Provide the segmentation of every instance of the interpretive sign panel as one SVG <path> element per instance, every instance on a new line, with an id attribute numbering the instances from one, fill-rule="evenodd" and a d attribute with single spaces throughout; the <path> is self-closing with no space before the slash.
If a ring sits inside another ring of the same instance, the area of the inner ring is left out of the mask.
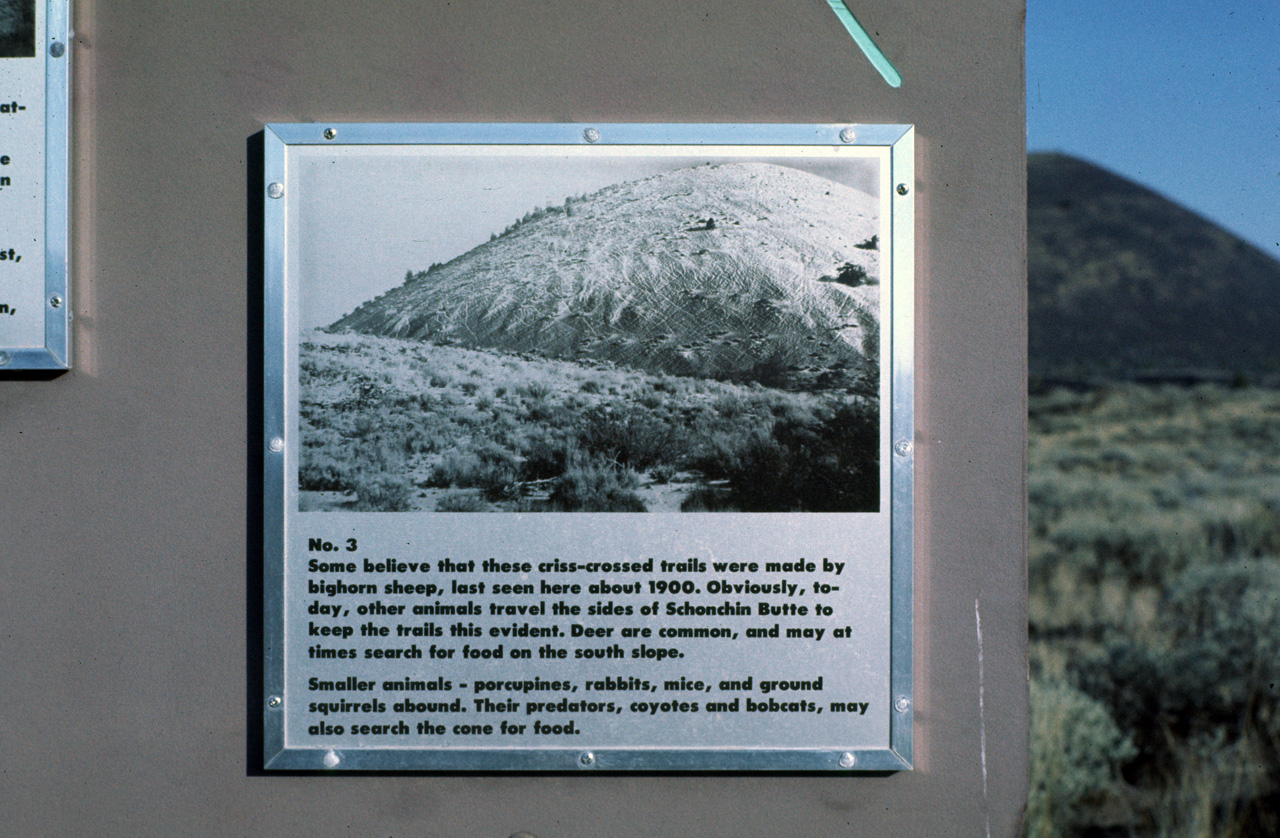
<path id="1" fill-rule="evenodd" d="M 913 131 L 906 125 L 332 125 L 268 125 L 265 146 L 265 763 L 270 769 L 621 770 L 891 770 L 911 767 L 911 688 Z"/>
<path id="2" fill-rule="evenodd" d="M 0 371 L 18 369 L 64 369 L 68 366 L 67 233 L 67 124 L 70 58 L 67 52 L 68 0 L 0 0 Z"/>

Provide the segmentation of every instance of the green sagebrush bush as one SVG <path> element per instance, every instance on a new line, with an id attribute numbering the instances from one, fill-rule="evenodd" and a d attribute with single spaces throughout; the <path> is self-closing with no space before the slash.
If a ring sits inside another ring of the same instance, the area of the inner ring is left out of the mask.
<path id="1" fill-rule="evenodd" d="M 703 492 L 691 498 L 687 511 L 718 508 L 754 512 L 777 511 L 877 511 L 879 504 L 879 422 L 876 410 L 854 404 L 840 404 L 814 414 L 797 408 L 784 410 L 768 431 L 749 426 L 732 433 L 715 433 L 693 463 L 711 478 L 728 481 L 725 489 L 718 492 Z"/>
<path id="2" fill-rule="evenodd" d="M 553 388 L 545 382 L 537 380 L 530 380 L 517 387 L 516 391 L 531 399 L 536 400 L 546 399 L 551 396 L 554 392 Z"/>
<path id="3" fill-rule="evenodd" d="M 303 491 L 329 491 L 356 494 L 355 509 L 359 511 L 402 511 L 411 507 L 412 486 L 404 471 L 405 439 L 371 429 L 365 431 L 360 439 L 347 447 L 328 450 L 317 448 L 304 448 L 299 469 L 299 489 Z"/>
<path id="4" fill-rule="evenodd" d="M 357 476 L 354 487 L 357 499 L 354 509 L 358 511 L 375 511 L 386 512 L 405 511 L 411 508 L 412 488 L 408 479 L 401 475 L 383 472 L 376 473 L 362 473 Z"/>
<path id="5" fill-rule="evenodd" d="M 1149 812 L 1153 834 L 1164 836 L 1242 836 L 1280 833 L 1280 813 L 1275 805 L 1274 790 L 1280 787 L 1280 715 L 1275 708 L 1280 677 L 1280 559 L 1241 557 L 1193 566 L 1174 577 L 1167 587 L 1154 632 L 1145 643 L 1131 637 L 1111 638 L 1101 655 L 1078 665 L 1080 687 L 1109 706 L 1116 721 L 1130 733 L 1141 752 L 1125 772 L 1142 787 L 1158 792 Z"/>
<path id="6" fill-rule="evenodd" d="M 435 508 L 436 512 L 480 512 L 489 511 L 491 507 L 477 491 L 451 490 L 441 496 L 438 500 Z"/>
<path id="7" fill-rule="evenodd" d="M 603 406 L 588 409 L 580 421 L 578 441 L 583 450 L 623 467 L 644 470 L 660 462 L 669 462 L 677 456 L 678 438 L 676 429 L 671 423 L 640 409 L 608 409 Z"/>
<path id="8" fill-rule="evenodd" d="M 521 477 L 526 480 L 533 481 L 547 480 L 563 474 L 573 453 L 578 450 L 575 442 L 567 438 L 563 431 L 541 428 L 532 430 L 524 444 Z"/>
<path id="9" fill-rule="evenodd" d="M 403 440 L 389 435 L 368 437 L 354 446 L 354 472 L 351 489 L 356 495 L 355 511 L 404 511 L 410 509 L 413 492 L 411 483 L 405 473 L 404 449 Z"/>
<path id="10" fill-rule="evenodd" d="M 1173 755 L 1171 741 L 1219 733 L 1234 741 L 1251 732 L 1271 743 L 1280 743 L 1280 715 L 1275 708 L 1280 689 L 1280 560 L 1239 560 L 1223 564 L 1196 566 L 1182 573 L 1170 587 L 1158 626 L 1161 645 L 1153 647 L 1126 638 L 1110 642 L 1102 656 L 1080 666 L 1081 688 L 1110 706 L 1118 722 L 1133 732 L 1149 770 L 1159 774 Z M 1272 765 L 1269 770 L 1280 780 L 1280 766 Z"/>
<path id="11" fill-rule="evenodd" d="M 564 473 L 554 480 L 549 501 L 552 509 L 558 511 L 606 512 L 645 512 L 644 502 L 632 491 L 639 486 L 639 477 L 634 470 L 579 454 L 571 459 Z"/>
<path id="12" fill-rule="evenodd" d="M 1196 515 L 1185 511 L 1171 513 L 1151 512 L 1141 516 L 1119 517 L 1105 511 L 1084 509 L 1070 515 L 1049 530 L 1046 541 L 1061 555 L 1072 556 L 1095 571 L 1098 578 L 1109 576 L 1137 581 L 1162 582 L 1207 553 L 1206 535 Z"/>
<path id="13" fill-rule="evenodd" d="M 1072 827 L 1087 820 L 1091 805 L 1115 782 L 1117 769 L 1136 754 L 1133 744 L 1123 735 L 1103 704 L 1069 685 L 1032 680 L 1030 688 L 1031 735 L 1030 782 L 1025 829 L 1026 838 L 1055 838 L 1071 834 Z"/>
<path id="14" fill-rule="evenodd" d="M 351 464 L 336 459 L 326 451 L 314 449 L 304 449 L 302 453 L 302 462 L 299 468 L 299 489 L 305 491 L 330 491 L 343 492 L 350 491 L 353 485 Z"/>
<path id="15" fill-rule="evenodd" d="M 433 471 L 427 485 L 445 488 L 480 488 L 489 500 L 513 499 L 519 496 L 519 459 L 514 453 L 492 441 L 483 441 L 468 451 L 452 451 L 445 455 Z"/>
<path id="16" fill-rule="evenodd" d="M 665 463 L 661 463 L 653 466 L 650 470 L 650 477 L 655 484 L 664 485 L 670 483 L 677 473 L 677 468 L 673 465 Z"/>

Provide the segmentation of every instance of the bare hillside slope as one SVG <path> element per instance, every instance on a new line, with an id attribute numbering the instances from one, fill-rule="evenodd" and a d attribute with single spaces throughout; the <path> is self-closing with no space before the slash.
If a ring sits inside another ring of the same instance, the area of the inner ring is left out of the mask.
<path id="1" fill-rule="evenodd" d="M 876 198 L 804 171 L 763 163 L 733 163 L 684 169 L 613 186 L 556 207 L 535 210 L 493 240 L 448 262 L 407 277 L 405 284 L 362 305 L 329 329 L 569 359 L 608 361 L 648 371 L 762 382 L 787 387 L 869 387 L 876 378 L 879 346 L 880 257 Z"/>

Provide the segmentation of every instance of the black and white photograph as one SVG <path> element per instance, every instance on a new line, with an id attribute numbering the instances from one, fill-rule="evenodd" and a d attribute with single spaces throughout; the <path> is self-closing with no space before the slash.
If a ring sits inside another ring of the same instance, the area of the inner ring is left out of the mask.
<path id="1" fill-rule="evenodd" d="M 0 0 L 0 58 L 35 57 L 36 0 Z"/>
<path id="2" fill-rule="evenodd" d="M 423 512 L 877 512 L 882 502 L 882 277 L 888 227 L 882 207 L 881 157 L 823 150 L 750 156 L 688 148 L 642 153 L 454 149 L 426 153 L 380 149 L 330 150 L 299 158 L 291 178 L 297 335 L 298 505 L 299 511 Z"/>

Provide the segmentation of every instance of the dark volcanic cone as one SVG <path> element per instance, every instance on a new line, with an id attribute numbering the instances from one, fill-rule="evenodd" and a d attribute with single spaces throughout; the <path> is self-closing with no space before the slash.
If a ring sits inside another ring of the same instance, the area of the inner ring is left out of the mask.
<path id="1" fill-rule="evenodd" d="M 565 359 L 605 361 L 655 372 L 757 381 L 775 386 L 875 386 L 879 348 L 878 200 L 857 190 L 799 170 L 762 163 L 735 163 L 686 169 L 613 186 L 558 207 L 535 211 L 503 234 L 449 262 L 411 276 L 404 285 L 366 303 L 329 328 Z"/>
<path id="2" fill-rule="evenodd" d="M 1280 264 L 1253 246 L 1181 206 L 1141 186 L 1084 161 L 1059 154 L 1031 154 L 1028 159 L 1028 254 L 1030 363 L 1033 374 L 1048 377 L 1109 377 L 1169 373 L 1266 376 L 1280 371 Z"/>

